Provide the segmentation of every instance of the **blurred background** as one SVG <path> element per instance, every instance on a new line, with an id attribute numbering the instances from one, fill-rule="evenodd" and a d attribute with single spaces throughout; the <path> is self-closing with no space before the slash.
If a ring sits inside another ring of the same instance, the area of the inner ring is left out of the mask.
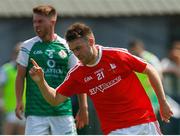
<path id="1" fill-rule="evenodd" d="M 9 59 L 9 55 L 11 51 L 12 46 L 14 46 L 16 42 L 23 41 L 32 37 L 34 34 L 32 26 L 32 8 L 37 5 L 44 3 L 52 4 L 57 10 L 59 14 L 58 22 L 56 27 L 56 31 L 59 35 L 64 36 L 65 29 L 72 23 L 77 21 L 84 22 L 91 26 L 95 34 L 97 43 L 107 46 L 127 47 L 128 41 L 137 38 L 143 40 L 147 49 L 155 53 L 160 58 L 166 56 L 166 52 L 168 48 L 172 41 L 176 39 L 180 39 L 180 0 L 0 0 L 0 38 L 1 36 L 0 45 L 0 64 L 2 64 Z"/>
<path id="2" fill-rule="evenodd" d="M 40 4 L 49 4 L 55 7 L 59 14 L 57 23 L 56 28 L 56 33 L 63 37 L 66 30 L 69 25 L 75 22 L 83 22 L 90 26 L 94 32 L 96 39 L 96 43 L 105 46 L 109 46 L 127 48 L 130 41 L 136 39 L 142 40 L 146 49 L 154 54 L 161 60 L 166 57 L 168 57 L 169 50 L 173 42 L 180 40 L 180 0 L 0 0 L 0 66 L 10 60 L 11 55 L 13 48 L 17 43 L 28 39 L 35 36 L 32 25 L 32 8 Z M 168 131 L 169 127 L 163 132 L 166 134 L 180 134 L 180 127 L 179 118 L 176 118 L 174 122 L 172 121 L 173 126 L 170 127 L 177 127 L 173 130 Z M 179 75 L 176 79 L 177 84 L 176 91 L 180 93 L 179 86 Z M 180 56 L 180 52 L 178 52 L 178 56 Z"/>

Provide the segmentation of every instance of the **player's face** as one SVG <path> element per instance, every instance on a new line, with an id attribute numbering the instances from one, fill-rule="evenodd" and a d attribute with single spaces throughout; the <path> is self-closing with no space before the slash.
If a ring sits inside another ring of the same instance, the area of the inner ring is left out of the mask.
<path id="1" fill-rule="evenodd" d="M 35 33 L 42 39 L 45 39 L 50 32 L 51 32 L 52 28 L 52 24 L 51 20 L 47 17 L 37 14 L 33 14 L 33 25 Z"/>
<path id="2" fill-rule="evenodd" d="M 77 58 L 81 61 L 82 64 L 86 65 L 90 63 L 92 61 L 93 57 L 93 53 L 92 48 L 88 41 L 89 40 L 87 40 L 80 38 L 78 39 L 77 39 L 73 41 L 68 43 L 69 45 L 70 50 L 73 51 L 73 52 Z"/>

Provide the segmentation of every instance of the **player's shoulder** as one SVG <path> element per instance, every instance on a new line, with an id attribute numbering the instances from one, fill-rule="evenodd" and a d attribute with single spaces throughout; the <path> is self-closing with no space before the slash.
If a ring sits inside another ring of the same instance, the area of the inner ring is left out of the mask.
<path id="1" fill-rule="evenodd" d="M 128 52 L 128 50 L 124 48 L 112 47 L 107 47 L 101 46 L 101 47 L 103 51 L 112 52 Z"/>
<path id="2" fill-rule="evenodd" d="M 79 62 L 77 64 L 68 71 L 66 78 L 67 78 L 68 80 L 69 76 L 74 77 L 78 77 L 81 72 L 81 70 L 80 70 L 82 66 Z"/>
<path id="3" fill-rule="evenodd" d="M 57 41 L 61 43 L 62 44 L 67 44 L 65 39 L 60 36 L 56 34 L 57 38 Z"/>
<path id="4" fill-rule="evenodd" d="M 78 61 L 75 66 L 74 66 L 68 71 L 71 73 L 76 73 L 81 72 L 81 71 L 84 66 L 85 65 L 81 65 L 83 64 L 79 61 Z"/>
<path id="5" fill-rule="evenodd" d="M 60 36 L 56 34 L 57 35 L 57 39 L 56 39 L 60 44 L 64 45 L 65 48 L 69 50 L 69 47 L 65 39 Z"/>
<path id="6" fill-rule="evenodd" d="M 40 42 L 42 42 L 42 40 L 37 36 L 34 37 L 24 41 L 21 46 L 21 47 L 26 48 L 27 48 L 27 49 L 32 47 L 35 43 Z"/>
<path id="7" fill-rule="evenodd" d="M 24 41 L 23 44 L 32 44 L 38 42 L 39 41 L 43 42 L 42 41 L 38 36 L 34 36 L 36 37 L 33 37 Z"/>
<path id="8" fill-rule="evenodd" d="M 120 55 L 129 54 L 128 50 L 124 48 L 112 47 L 101 47 L 102 49 L 103 54 L 107 54 L 109 57 L 109 53 L 112 58 L 112 56 L 116 57 L 118 55 L 119 56 Z"/>

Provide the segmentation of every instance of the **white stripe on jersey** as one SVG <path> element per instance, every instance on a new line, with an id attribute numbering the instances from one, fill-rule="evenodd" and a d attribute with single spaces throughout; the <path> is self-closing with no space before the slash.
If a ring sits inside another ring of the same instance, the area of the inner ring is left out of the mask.
<path id="1" fill-rule="evenodd" d="M 118 51 L 126 53 L 134 57 L 143 62 L 148 62 L 143 59 L 130 53 L 127 49 L 123 48 L 109 47 L 102 47 L 103 50 L 116 51 Z"/>
<path id="2" fill-rule="evenodd" d="M 129 53 L 127 49 L 123 48 L 111 47 L 103 47 L 102 45 L 102 49 L 105 50 L 111 50 L 112 52 L 112 50 L 116 51 L 120 51 Z"/>
<path id="3" fill-rule="evenodd" d="M 79 64 L 81 63 L 78 63 L 78 64 L 74 66 L 74 67 L 69 70 L 64 80 L 59 86 L 65 82 L 65 81 L 69 79 L 70 74 L 72 73 L 81 66 L 83 66 Z"/>
<path id="4" fill-rule="evenodd" d="M 28 40 L 27 40 L 22 43 L 21 48 L 17 57 L 16 62 L 21 65 L 25 67 L 27 67 L 28 66 L 29 54 L 31 50 L 32 46 L 33 48 L 34 43 L 36 43 L 38 41 L 43 41 L 37 36 L 32 38 Z"/>

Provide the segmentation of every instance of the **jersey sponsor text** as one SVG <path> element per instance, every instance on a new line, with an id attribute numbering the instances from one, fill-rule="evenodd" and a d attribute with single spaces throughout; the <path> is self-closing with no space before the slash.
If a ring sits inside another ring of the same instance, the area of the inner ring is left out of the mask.
<path id="1" fill-rule="evenodd" d="M 108 89 L 108 88 L 113 86 L 118 83 L 121 79 L 121 76 L 119 76 L 110 81 L 106 83 L 101 84 L 93 88 L 89 89 L 90 95 L 95 95 L 98 91 L 103 92 L 104 92 L 104 90 Z"/>

